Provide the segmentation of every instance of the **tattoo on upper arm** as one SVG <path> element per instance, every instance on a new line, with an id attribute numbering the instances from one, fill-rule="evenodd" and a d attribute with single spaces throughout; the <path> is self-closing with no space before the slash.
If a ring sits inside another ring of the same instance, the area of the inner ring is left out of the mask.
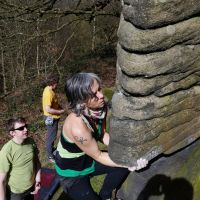
<path id="1" fill-rule="evenodd" d="M 82 144 L 86 141 L 88 140 L 86 139 L 85 139 L 82 137 L 75 136 L 75 140 L 81 143 Z"/>

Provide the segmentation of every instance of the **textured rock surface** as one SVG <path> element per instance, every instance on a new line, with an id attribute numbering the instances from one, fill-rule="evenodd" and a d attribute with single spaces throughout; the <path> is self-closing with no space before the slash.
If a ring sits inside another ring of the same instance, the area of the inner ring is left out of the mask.
<path id="1" fill-rule="evenodd" d="M 177 45 L 164 51 L 160 51 L 152 53 L 146 54 L 139 54 L 127 52 L 118 45 L 117 50 L 118 64 L 124 73 L 130 76 L 141 76 L 145 78 L 152 77 L 159 75 L 168 74 L 179 73 L 183 73 L 189 70 L 199 69 L 200 57 L 200 45 Z"/>
<path id="2" fill-rule="evenodd" d="M 147 170 L 136 172 L 131 173 L 128 178 L 119 192 L 120 196 L 127 200 L 199 200 L 200 194 L 200 183 L 199 179 L 200 175 L 200 141 L 198 141 L 186 148 L 170 156 L 166 157 L 161 157 L 152 163 Z"/>
<path id="3" fill-rule="evenodd" d="M 166 154 L 171 153 L 189 144 L 200 137 L 200 18 L 198 14 L 200 10 L 200 1 L 194 0 L 189 1 L 183 0 L 156 0 L 152 1 L 142 0 L 124 0 L 123 11 L 118 31 L 119 41 L 117 48 L 117 89 L 112 99 L 113 111 L 112 117 L 110 123 L 110 134 L 111 138 L 109 148 L 110 157 L 117 163 L 131 165 L 140 157 L 144 157 L 150 160 L 163 153 Z"/>
<path id="4" fill-rule="evenodd" d="M 200 13 L 200 1 L 198 0 L 189 0 L 191 1 L 185 0 L 124 0 L 123 15 L 124 13 L 125 19 L 126 19 L 135 25 L 140 27 L 143 28 L 149 28 L 154 27 L 161 26 L 174 23 L 188 18 Z"/>
<path id="5" fill-rule="evenodd" d="M 127 21 L 126 22 L 122 16 L 121 18 L 118 33 L 119 38 L 119 42 L 124 48 L 134 52 L 151 52 L 168 49 L 169 48 L 175 46 L 173 45 L 182 44 L 182 45 L 187 44 L 192 45 L 200 43 L 200 17 L 195 17 L 178 23 L 162 27 L 161 28 L 149 29 L 146 30 L 137 28 L 134 25 Z"/>
<path id="6" fill-rule="evenodd" d="M 136 95 L 140 95 L 144 96 L 152 94 L 154 94 L 157 96 L 162 96 L 177 91 L 181 89 L 186 89 L 200 82 L 200 72 L 195 69 L 191 70 L 187 70 L 189 71 L 181 73 L 176 73 L 161 75 L 149 78 L 143 77 L 130 77 L 123 73 L 118 73 L 118 77 L 119 83 L 125 91 L 126 91 L 131 94 Z"/>

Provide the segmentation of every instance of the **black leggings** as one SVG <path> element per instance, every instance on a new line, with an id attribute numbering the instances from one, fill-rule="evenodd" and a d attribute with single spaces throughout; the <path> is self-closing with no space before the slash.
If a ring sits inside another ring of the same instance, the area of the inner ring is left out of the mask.
<path id="1" fill-rule="evenodd" d="M 116 189 L 118 190 L 128 175 L 129 171 L 125 168 L 111 167 L 103 165 L 97 162 L 95 164 L 95 172 L 89 175 L 75 178 L 70 178 L 62 177 L 60 176 L 61 185 L 63 186 L 64 190 L 69 196 L 72 200 L 104 200 L 108 199 L 112 197 L 112 192 L 115 188 Z M 90 178 L 94 176 L 100 175 L 102 174 L 106 174 L 103 185 L 100 191 L 99 195 L 95 193 L 91 186 L 90 182 Z"/>

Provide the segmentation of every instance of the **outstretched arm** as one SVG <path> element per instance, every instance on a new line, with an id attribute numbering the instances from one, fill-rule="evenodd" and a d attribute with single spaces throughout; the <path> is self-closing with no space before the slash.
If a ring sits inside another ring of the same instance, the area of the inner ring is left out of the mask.
<path id="1" fill-rule="evenodd" d="M 129 171 L 132 171 L 139 170 L 147 166 L 148 162 L 146 159 L 140 158 L 137 160 L 137 165 L 136 166 L 128 167 Z M 106 132 L 105 131 L 103 138 L 103 143 L 108 146 L 109 145 L 110 137 L 108 133 Z"/>
<path id="2" fill-rule="evenodd" d="M 90 131 L 85 125 L 82 121 L 81 119 L 76 119 L 76 124 L 75 122 L 74 127 L 72 123 L 72 128 L 71 132 L 72 138 L 73 140 L 80 149 L 95 160 L 105 165 L 115 167 L 122 167 L 127 168 L 131 171 L 139 170 L 147 165 L 147 161 L 144 159 L 139 160 L 138 162 L 138 166 L 131 167 L 119 165 L 113 162 L 110 158 L 107 152 L 101 152 L 99 148 L 97 142 L 92 136 L 92 135 Z M 109 138 L 107 134 L 106 134 L 105 140 L 105 142 L 108 142 L 107 145 L 109 142 Z M 67 132 L 67 129 L 66 131 L 63 132 Z"/>
<path id="3" fill-rule="evenodd" d="M 6 192 L 6 178 L 7 174 L 5 173 L 0 173 L 0 200 L 6 200 L 6 194 L 5 196 Z"/>

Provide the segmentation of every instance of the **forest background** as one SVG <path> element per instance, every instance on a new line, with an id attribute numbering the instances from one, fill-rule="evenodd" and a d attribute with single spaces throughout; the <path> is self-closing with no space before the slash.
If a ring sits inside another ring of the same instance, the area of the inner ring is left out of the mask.
<path id="1" fill-rule="evenodd" d="M 25 117 L 30 125 L 29 130 L 31 135 L 36 141 L 41 152 L 40 157 L 43 167 L 53 167 L 49 163 L 45 155 L 44 147 L 45 135 L 46 130 L 44 125 L 41 101 L 42 93 L 45 86 L 45 81 L 48 74 L 53 72 L 59 74 L 60 78 L 60 82 L 58 88 L 58 93 L 61 104 L 66 108 L 67 104 L 64 92 L 64 86 L 66 78 L 72 74 L 77 72 L 84 71 L 97 73 L 102 80 L 104 91 L 107 98 L 110 99 L 114 90 L 116 71 L 116 54 L 117 32 L 121 9 L 121 0 L 22 0 L 0 0 L 0 148 L 9 138 L 5 126 L 7 120 L 12 117 L 19 116 Z M 67 113 L 62 116 L 60 125 L 61 127 Z M 62 197 L 56 198 L 53 199 L 62 199 Z"/>

